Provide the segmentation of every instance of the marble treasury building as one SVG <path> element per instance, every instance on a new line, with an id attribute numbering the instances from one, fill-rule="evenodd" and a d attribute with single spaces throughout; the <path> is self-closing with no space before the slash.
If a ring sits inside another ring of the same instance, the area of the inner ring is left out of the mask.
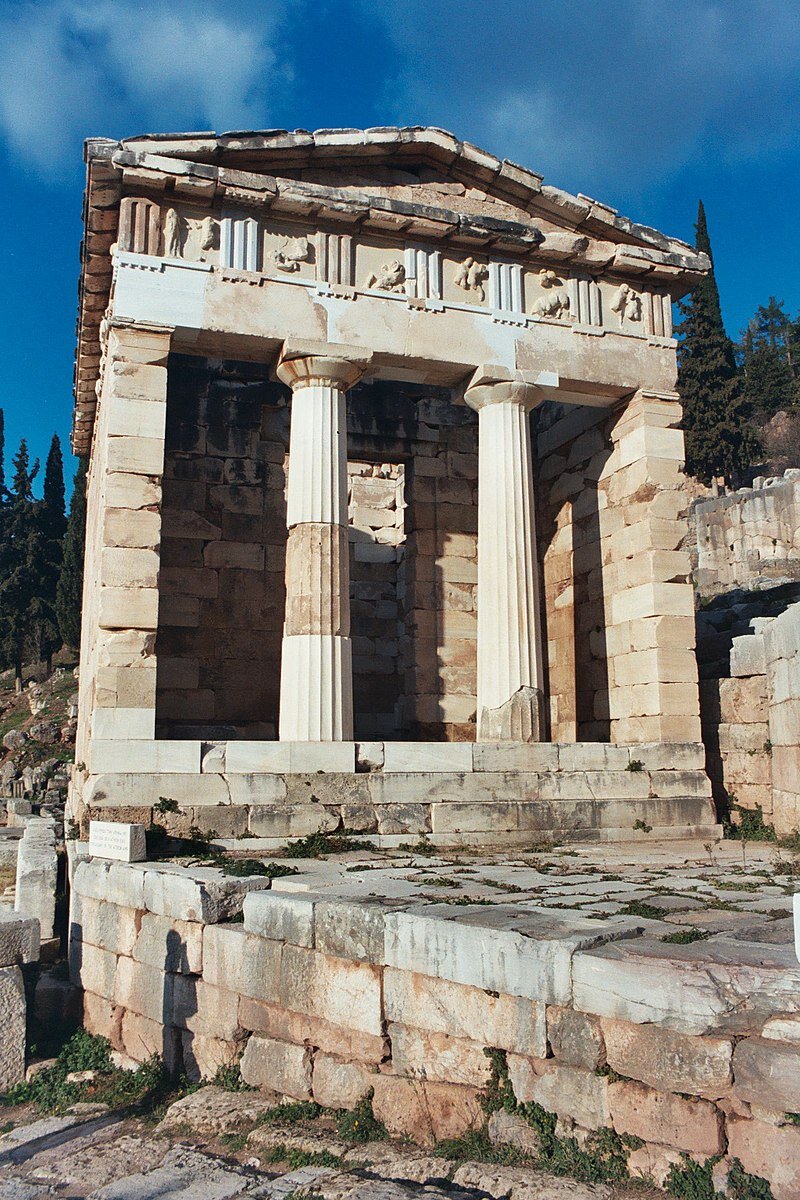
<path id="1" fill-rule="evenodd" d="M 523 844 L 539 834 L 594 839 L 626 837 L 639 821 L 668 836 L 713 830 L 715 819 L 702 750 L 680 422 L 670 307 L 709 266 L 692 248 L 435 128 L 147 136 L 88 142 L 73 446 L 90 460 L 78 747 L 71 802 L 75 818 L 138 819 L 165 797 L 222 837 L 282 838 L 343 827 L 401 840 L 425 833 L 441 844 Z"/>

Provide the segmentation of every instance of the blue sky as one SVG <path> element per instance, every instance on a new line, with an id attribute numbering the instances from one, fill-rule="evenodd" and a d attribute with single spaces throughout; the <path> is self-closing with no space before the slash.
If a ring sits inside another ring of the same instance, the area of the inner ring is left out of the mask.
<path id="1" fill-rule="evenodd" d="M 201 3 L 196 0 L 40 0 L 34 3 L 0 1 L 0 161 L 6 246 L 0 404 L 6 414 L 8 460 L 23 433 L 43 459 L 53 431 L 68 440 L 83 176 L 82 139 L 93 134 L 116 137 L 157 130 L 434 124 L 541 172 L 549 182 L 602 199 L 637 219 L 692 241 L 698 196 L 706 202 L 728 331 L 736 335 L 757 305 L 775 293 L 794 314 L 800 307 L 800 239 L 796 232 L 800 172 L 800 7 L 796 0 L 370 0 L 251 0 Z"/>

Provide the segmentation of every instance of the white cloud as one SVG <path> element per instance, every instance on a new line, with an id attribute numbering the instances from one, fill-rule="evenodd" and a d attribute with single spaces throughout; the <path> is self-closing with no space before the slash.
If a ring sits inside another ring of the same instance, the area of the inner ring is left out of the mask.
<path id="1" fill-rule="evenodd" d="M 0 129 L 13 153 L 44 175 L 58 173 L 66 164 L 80 160 L 80 140 L 87 135 L 121 135 L 148 130 L 246 127 L 265 122 L 264 99 L 284 72 L 272 44 L 284 0 L 262 6 L 257 20 L 237 21 L 228 7 L 217 8 L 194 0 L 174 0 L 168 9 L 151 0 L 101 0 L 93 5 L 75 0 L 51 0 L 45 3 L 0 7 Z"/>

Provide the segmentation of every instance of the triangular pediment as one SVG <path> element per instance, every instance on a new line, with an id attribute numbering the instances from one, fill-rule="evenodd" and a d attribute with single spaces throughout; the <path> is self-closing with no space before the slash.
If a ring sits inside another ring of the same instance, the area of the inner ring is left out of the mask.
<path id="1" fill-rule="evenodd" d="M 541 174 L 495 156 L 436 127 L 382 127 L 374 129 L 326 129 L 313 132 L 276 130 L 226 133 L 150 134 L 128 138 L 117 144 L 99 139 L 91 143 L 105 158 L 117 153 L 163 157 L 257 175 L 266 175 L 312 187 L 330 188 L 358 200 L 380 199 L 417 204 L 452 212 L 539 225 L 544 230 L 565 230 L 618 244 L 644 247 L 685 258 L 695 257 L 691 246 L 619 215 L 615 209 L 583 195 L 575 196 L 543 182 Z"/>

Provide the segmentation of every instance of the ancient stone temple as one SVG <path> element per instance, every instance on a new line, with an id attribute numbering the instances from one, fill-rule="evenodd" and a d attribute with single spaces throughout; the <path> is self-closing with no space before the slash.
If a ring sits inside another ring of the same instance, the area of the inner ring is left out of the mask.
<path id="1" fill-rule="evenodd" d="M 436 128 L 171 135 L 89 142 L 76 381 L 75 451 L 90 457 L 79 742 L 72 805 L 78 819 L 171 802 L 223 836 L 283 837 L 343 826 L 397 838 L 424 832 L 444 841 L 529 840 L 533 830 L 607 839 L 649 826 L 677 834 L 714 825 L 700 736 L 693 593 L 689 572 L 672 304 L 709 266 L 705 256 L 584 196 L 573 196 Z"/>

